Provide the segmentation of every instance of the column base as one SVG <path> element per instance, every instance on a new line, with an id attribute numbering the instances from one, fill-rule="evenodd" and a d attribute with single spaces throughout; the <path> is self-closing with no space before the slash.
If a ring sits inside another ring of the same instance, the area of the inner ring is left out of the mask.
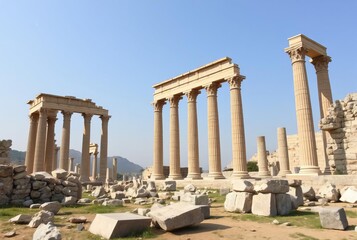
<path id="1" fill-rule="evenodd" d="M 287 174 L 291 174 L 293 173 L 289 170 L 280 170 L 277 176 L 280 177 L 286 177 Z"/>
<path id="2" fill-rule="evenodd" d="M 272 177 L 270 171 L 260 171 L 262 172 L 258 172 L 258 176 L 261 177 Z"/>
<path id="3" fill-rule="evenodd" d="M 150 176 L 150 180 L 164 180 L 165 178 L 166 177 L 162 174 L 155 174 L 157 175 L 152 175 Z"/>
<path id="4" fill-rule="evenodd" d="M 186 178 L 183 179 L 186 180 L 197 180 L 204 179 L 202 178 L 200 173 L 189 173 Z"/>
<path id="5" fill-rule="evenodd" d="M 175 175 L 169 175 L 167 179 L 165 180 L 182 180 L 183 179 L 181 175 L 182 174 L 179 174 Z"/>
<path id="6" fill-rule="evenodd" d="M 250 178 L 250 176 L 247 171 L 233 171 L 232 176 L 231 174 L 231 178 L 236 179 L 246 179 Z"/>
<path id="7" fill-rule="evenodd" d="M 330 167 L 327 166 L 324 170 L 323 173 L 325 175 L 332 175 L 332 173 Z"/>
<path id="8" fill-rule="evenodd" d="M 321 172 L 319 167 L 317 166 L 301 166 L 300 169 L 299 174 L 304 175 L 321 175 Z"/>
<path id="9" fill-rule="evenodd" d="M 222 173 L 223 172 L 211 172 L 213 173 L 209 173 L 207 177 L 203 179 L 211 180 L 209 179 L 225 179 L 225 178 Z"/>

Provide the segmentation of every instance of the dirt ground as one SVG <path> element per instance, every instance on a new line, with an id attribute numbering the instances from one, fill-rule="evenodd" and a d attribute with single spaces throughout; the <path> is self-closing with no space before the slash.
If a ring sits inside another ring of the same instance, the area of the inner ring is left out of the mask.
<path id="1" fill-rule="evenodd" d="M 288 239 L 302 240 L 327 239 L 335 240 L 348 239 L 357 239 L 357 233 L 354 229 L 357 224 L 357 218 L 348 218 L 349 226 L 347 230 L 343 231 L 336 230 L 314 229 L 304 228 L 293 226 L 274 225 L 271 223 L 259 223 L 251 221 L 243 221 L 235 220 L 230 217 L 236 213 L 229 213 L 224 211 L 222 204 L 214 204 L 211 209 L 211 218 L 205 220 L 198 225 L 171 232 L 164 232 L 158 229 L 154 229 L 153 233 L 157 236 L 153 239 L 172 240 L 192 240 L 241 239 Z M 85 215 L 81 214 L 80 216 L 86 216 L 89 222 L 84 225 L 85 229 L 81 232 L 77 231 L 76 226 L 69 223 L 65 223 L 65 219 L 72 216 L 57 216 L 64 220 L 57 224 L 59 228 L 63 238 L 68 240 L 93 239 L 87 231 L 95 215 L 93 214 Z M 22 225 L 17 225 L 13 228 L 16 228 L 17 236 L 8 239 L 19 240 L 31 240 L 35 229 Z M 345 206 L 345 203 L 338 203 L 331 206 Z M 349 208 L 350 211 L 357 211 L 355 208 Z M 0 239 L 5 239 L 1 235 Z"/>

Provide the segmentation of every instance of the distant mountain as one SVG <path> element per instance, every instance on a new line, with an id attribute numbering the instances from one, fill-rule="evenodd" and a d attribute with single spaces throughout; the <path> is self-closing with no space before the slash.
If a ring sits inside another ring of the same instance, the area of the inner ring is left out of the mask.
<path id="1" fill-rule="evenodd" d="M 143 171 L 143 167 L 137 164 L 131 162 L 127 159 L 119 156 L 115 156 L 111 157 L 108 157 L 108 167 L 112 167 L 112 163 L 113 163 L 112 159 L 117 157 L 118 173 L 122 174 L 127 173 L 140 173 Z M 16 163 L 17 164 L 24 164 L 26 152 L 19 151 L 15 150 L 11 150 L 10 153 L 10 157 L 11 161 Z M 81 160 L 82 155 L 81 152 L 73 149 L 70 149 L 69 156 L 73 158 L 74 158 L 74 164 L 79 164 Z M 98 157 L 98 167 L 99 165 L 99 155 Z M 59 155 L 58 158 L 59 160 Z"/>

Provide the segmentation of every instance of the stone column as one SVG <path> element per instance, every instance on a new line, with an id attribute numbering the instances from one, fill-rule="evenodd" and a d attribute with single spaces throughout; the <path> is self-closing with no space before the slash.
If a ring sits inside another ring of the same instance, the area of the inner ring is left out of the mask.
<path id="1" fill-rule="evenodd" d="M 84 119 L 83 139 L 82 142 L 82 153 L 81 166 L 81 170 L 80 179 L 82 182 L 89 181 L 90 167 L 89 151 L 90 141 L 90 129 L 91 119 L 93 115 L 84 113 L 82 115 Z"/>
<path id="2" fill-rule="evenodd" d="M 54 143 L 55 147 L 54 148 L 54 153 L 52 166 L 52 170 L 53 170 L 57 169 L 58 165 L 57 167 L 58 161 L 58 155 L 59 147 L 56 147 L 58 146 Z M 55 142 L 57 141 L 53 141 Z"/>
<path id="3" fill-rule="evenodd" d="M 39 114 L 37 113 L 33 113 L 29 115 L 30 121 L 30 125 L 28 139 L 27 149 L 25 161 L 25 164 L 27 168 L 27 171 L 30 175 L 33 171 L 34 157 L 36 146 L 36 137 L 38 125 Z"/>
<path id="4" fill-rule="evenodd" d="M 170 173 L 168 179 L 174 180 L 181 179 L 182 179 L 180 168 L 180 155 L 179 122 L 179 114 L 178 110 L 179 100 L 182 99 L 181 96 L 176 95 L 169 98 L 167 99 L 170 103 Z"/>
<path id="5" fill-rule="evenodd" d="M 117 180 L 117 158 L 113 158 L 112 161 L 113 159 L 113 181 Z"/>
<path id="6" fill-rule="evenodd" d="M 230 102 L 231 114 L 232 136 L 232 163 L 233 169 L 232 178 L 249 178 L 249 175 L 247 169 L 246 151 L 244 126 L 243 111 L 241 95 L 241 83 L 246 77 L 238 75 L 227 80 L 230 86 Z"/>
<path id="7" fill-rule="evenodd" d="M 69 162 L 68 171 L 73 171 L 74 169 L 73 170 L 74 164 L 74 158 L 69 158 Z"/>
<path id="8" fill-rule="evenodd" d="M 162 115 L 162 109 L 165 102 L 164 100 L 160 100 L 153 103 L 154 109 L 154 139 L 153 168 L 153 172 L 150 178 L 152 180 L 157 180 L 164 179 L 165 177 L 163 173 L 163 136 Z"/>
<path id="9" fill-rule="evenodd" d="M 76 164 L 74 168 L 74 172 L 78 174 L 79 174 L 80 168 L 80 164 Z"/>
<path id="10" fill-rule="evenodd" d="M 107 154 L 108 134 L 108 122 L 110 118 L 110 116 L 108 115 L 103 115 L 99 117 L 102 119 L 102 131 L 101 136 L 100 155 L 100 165 L 99 178 L 101 181 L 105 181 L 106 176 L 107 164 Z"/>
<path id="11" fill-rule="evenodd" d="M 278 149 L 278 158 L 280 169 L 278 176 L 284 177 L 287 174 L 291 174 L 291 172 L 289 168 L 289 161 L 288 148 L 286 134 L 286 129 L 283 127 L 277 129 Z"/>
<path id="12" fill-rule="evenodd" d="M 69 150 L 70 144 L 70 127 L 71 117 L 72 113 L 67 111 L 62 111 L 63 116 L 63 120 L 62 137 L 60 151 L 60 161 L 59 168 L 66 170 L 68 167 Z"/>
<path id="13" fill-rule="evenodd" d="M 328 65 L 331 60 L 330 56 L 325 56 L 321 55 L 312 59 L 311 62 L 315 67 L 316 72 L 317 76 L 318 90 L 319 101 L 320 111 L 320 119 L 324 118 L 327 114 L 329 108 L 333 102 L 332 94 L 329 77 L 328 70 Z M 327 145 L 327 141 L 331 138 L 328 131 L 322 131 L 322 137 L 324 153 L 324 174 L 331 174 L 331 170 L 330 168 L 326 151 Z"/>
<path id="14" fill-rule="evenodd" d="M 47 116 L 47 110 L 42 108 L 39 111 L 39 118 L 37 131 L 36 138 L 36 146 L 35 150 L 34 161 L 33 172 L 44 171 L 45 167 L 44 166 L 45 160 L 44 162 L 45 154 L 46 136 Z"/>
<path id="15" fill-rule="evenodd" d="M 224 178 L 221 169 L 221 161 L 220 144 L 219 121 L 218 113 L 217 94 L 217 90 L 221 85 L 217 81 L 206 86 L 205 87 L 207 94 L 207 104 L 208 110 L 207 114 L 208 118 L 208 136 L 209 170 L 208 178 L 216 179 L 220 179 Z"/>
<path id="16" fill-rule="evenodd" d="M 265 137 L 263 136 L 258 136 L 257 139 L 257 150 L 258 164 L 259 170 L 258 175 L 261 177 L 266 177 L 271 176 L 270 172 L 268 169 L 268 163 L 266 149 L 265 141 Z"/>
<path id="17" fill-rule="evenodd" d="M 293 74 L 294 82 L 295 104 L 296 108 L 297 124 L 299 144 L 299 161 L 301 166 L 299 174 L 320 174 L 320 170 L 318 166 L 315 135 L 313 121 L 312 111 L 307 77 L 305 65 L 305 55 L 307 50 L 301 47 L 299 48 L 291 48 L 287 50 L 292 62 Z"/>
<path id="18" fill-rule="evenodd" d="M 199 163 L 199 149 L 198 134 L 197 111 L 196 99 L 200 91 L 196 89 L 194 89 L 184 94 L 187 98 L 188 106 L 187 104 L 188 120 L 187 132 L 188 140 L 188 176 L 184 179 L 189 180 L 198 179 L 202 179 L 201 174 Z"/>
<path id="19" fill-rule="evenodd" d="M 92 166 L 92 177 L 93 181 L 95 181 L 97 177 L 97 157 L 98 153 L 94 153 L 93 155 Z"/>
<path id="20" fill-rule="evenodd" d="M 55 133 L 55 123 L 57 119 L 56 116 L 57 112 L 53 112 L 48 114 L 47 123 L 47 135 L 45 159 L 45 171 L 50 173 L 52 171 L 53 167 L 52 167 L 55 148 L 55 139 L 54 141 Z"/>

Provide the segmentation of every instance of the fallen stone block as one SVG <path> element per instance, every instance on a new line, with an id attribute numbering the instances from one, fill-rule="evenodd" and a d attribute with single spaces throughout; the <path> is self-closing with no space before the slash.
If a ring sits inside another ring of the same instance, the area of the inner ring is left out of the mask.
<path id="1" fill-rule="evenodd" d="M 51 173 L 53 177 L 58 179 L 65 180 L 68 174 L 68 172 L 67 171 L 63 169 L 58 168 L 54 170 Z"/>
<path id="2" fill-rule="evenodd" d="M 176 191 L 176 181 L 168 180 L 169 181 L 164 181 L 162 189 L 164 191 Z"/>
<path id="3" fill-rule="evenodd" d="M 287 180 L 283 180 L 267 179 L 263 179 L 265 180 L 257 181 L 254 186 L 254 190 L 259 193 L 272 193 L 276 194 L 283 193 L 287 193 L 289 190 L 289 184 Z"/>
<path id="4" fill-rule="evenodd" d="M 208 205 L 197 205 L 199 206 L 204 217 L 204 219 L 206 219 L 210 218 L 210 206 Z"/>
<path id="5" fill-rule="evenodd" d="M 123 206 L 123 201 L 118 199 L 110 199 L 112 200 L 107 200 L 102 203 L 103 206 Z"/>
<path id="6" fill-rule="evenodd" d="M 151 218 L 130 213 L 110 213 L 108 214 L 96 214 L 94 219 L 89 228 L 89 231 L 94 234 L 99 235 L 107 239 L 123 237 L 127 236 L 134 233 L 138 233 L 144 231 L 149 227 L 151 222 Z"/>
<path id="7" fill-rule="evenodd" d="M 189 203 L 193 205 L 207 205 L 209 204 L 209 200 L 208 195 L 193 195 L 189 193 L 181 196 L 180 199 L 181 202 L 185 202 Z"/>
<path id="8" fill-rule="evenodd" d="M 316 199 L 316 195 L 315 190 L 311 187 L 313 186 L 310 186 L 302 185 L 302 189 L 303 195 L 304 198 L 310 201 L 315 201 Z"/>
<path id="9" fill-rule="evenodd" d="M 345 212 L 343 208 L 333 207 L 327 207 L 319 209 L 319 214 L 321 226 L 324 228 L 331 229 L 344 230 L 348 227 L 348 223 Z"/>
<path id="10" fill-rule="evenodd" d="M 292 208 L 292 204 L 291 202 L 290 195 L 288 194 L 276 194 L 276 201 L 277 215 L 281 215 L 282 216 L 287 215 L 291 212 Z"/>
<path id="11" fill-rule="evenodd" d="M 185 192 L 195 192 L 196 191 L 196 187 L 192 184 L 189 184 L 185 186 L 184 189 Z"/>
<path id="12" fill-rule="evenodd" d="M 62 206 L 59 202 L 53 201 L 55 202 L 50 202 L 44 203 L 40 206 L 40 210 L 43 210 L 48 211 L 54 213 L 55 216 L 61 208 Z"/>
<path id="13" fill-rule="evenodd" d="M 241 179 L 237 179 L 232 181 L 232 187 L 233 191 L 240 192 L 248 192 L 253 193 L 254 191 L 254 186 L 251 181 Z"/>
<path id="14" fill-rule="evenodd" d="M 20 214 L 10 219 L 9 222 L 17 224 L 27 224 L 31 221 L 32 217 L 33 216 L 22 214 Z"/>
<path id="15" fill-rule="evenodd" d="M 154 225 L 159 227 L 166 231 L 170 231 L 181 228 L 197 224 L 204 220 L 204 216 L 202 212 L 201 207 L 185 203 L 179 202 L 181 203 L 176 203 L 160 208 L 152 209 L 148 216 L 152 217 L 152 221 Z"/>
<path id="16" fill-rule="evenodd" d="M 137 211 L 138 215 L 145 216 L 150 212 L 150 208 L 138 208 Z"/>
<path id="17" fill-rule="evenodd" d="M 73 223 L 85 223 L 87 222 L 87 218 L 83 216 L 79 216 L 81 217 L 72 217 L 68 219 L 68 222 Z"/>
<path id="18" fill-rule="evenodd" d="M 252 207 L 252 213 L 256 215 L 267 216 L 276 216 L 277 214 L 276 202 L 276 198 L 275 194 L 270 193 L 262 194 L 264 193 L 260 193 L 258 194 L 253 196 Z"/>
<path id="19" fill-rule="evenodd" d="M 121 199 L 125 198 L 125 193 L 122 191 L 115 191 L 117 192 L 112 192 L 110 193 L 110 197 L 113 199 Z"/>
<path id="20" fill-rule="evenodd" d="M 232 212 L 247 213 L 251 212 L 253 194 L 252 193 L 244 192 L 232 192 L 228 194 L 227 194 L 225 199 L 224 206 L 225 211 Z"/>
<path id="21" fill-rule="evenodd" d="M 344 202 L 353 203 L 357 203 L 357 189 L 355 187 L 351 186 L 352 187 L 348 187 L 347 190 L 345 190 L 340 199 L 340 201 Z"/>
<path id="22" fill-rule="evenodd" d="M 303 206 L 304 203 L 302 190 L 301 186 L 296 186 L 298 187 L 290 187 L 290 189 L 288 193 L 290 196 L 292 207 L 292 209 L 296 209 L 300 206 Z"/>
<path id="23" fill-rule="evenodd" d="M 58 229 L 52 222 L 48 222 L 47 224 L 41 223 L 36 230 L 33 235 L 33 240 L 60 240 L 62 239 L 61 234 Z"/>
<path id="24" fill-rule="evenodd" d="M 52 222 L 53 220 L 54 214 L 51 212 L 43 210 L 39 211 L 41 212 L 36 213 L 28 225 L 30 227 L 34 228 L 38 227 L 41 223 L 47 224 L 48 222 Z"/>
<path id="25" fill-rule="evenodd" d="M 328 182 L 327 182 L 320 188 L 318 192 L 318 196 L 324 198 L 328 199 L 328 201 L 333 201 L 335 202 L 339 200 L 340 194 L 338 190 L 335 185 Z"/>

